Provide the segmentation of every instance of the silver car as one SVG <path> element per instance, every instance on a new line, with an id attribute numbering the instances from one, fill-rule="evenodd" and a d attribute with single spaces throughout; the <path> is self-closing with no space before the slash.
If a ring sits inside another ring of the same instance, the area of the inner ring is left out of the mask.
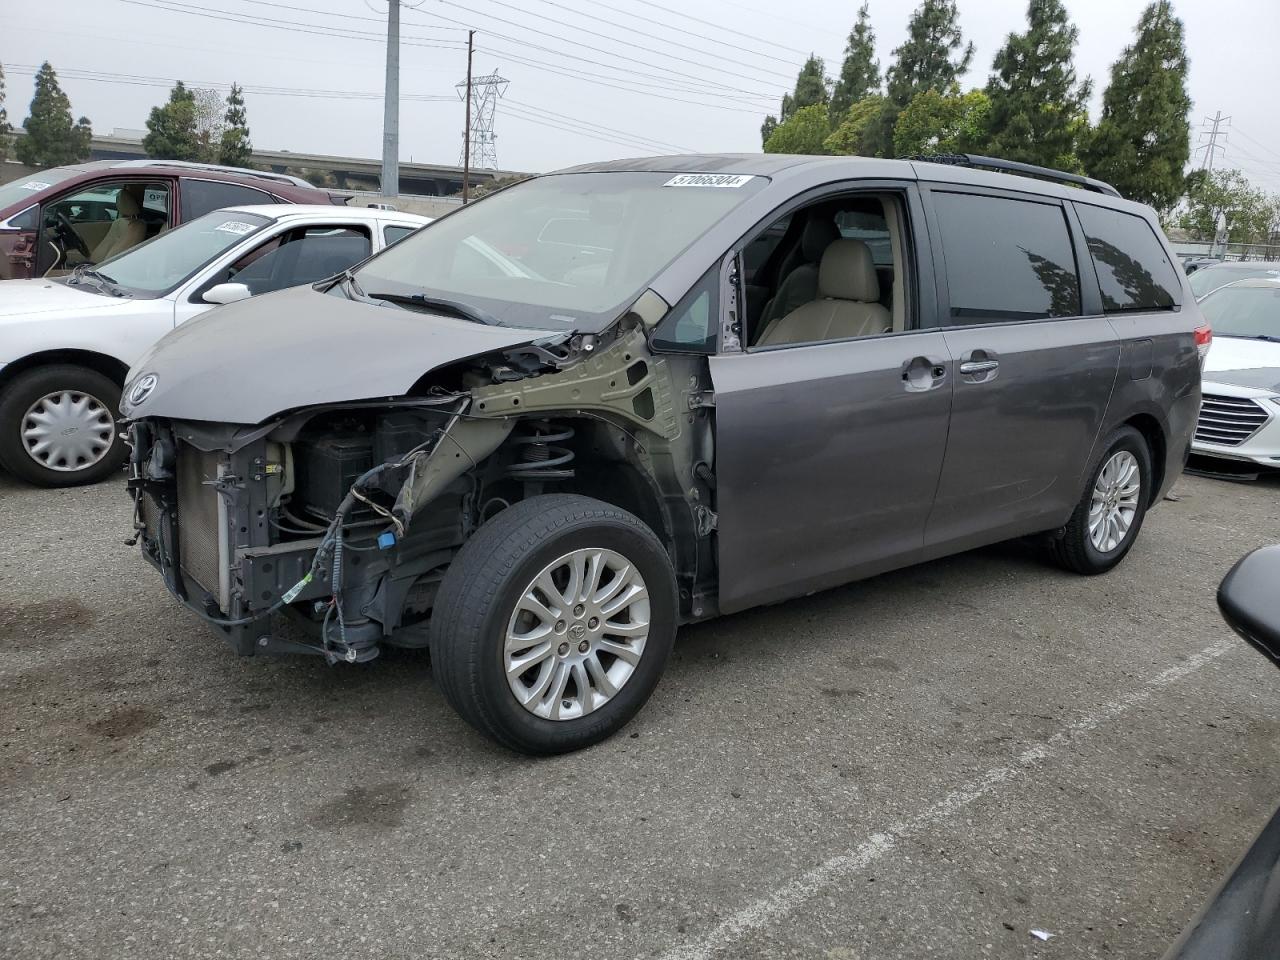
<path id="1" fill-rule="evenodd" d="M 584 747 L 620 729 L 654 691 L 679 625 L 778 601 L 1008 538 L 1037 535 L 1057 562 L 1086 575 L 1109 571 L 1131 550 L 1146 514 L 1180 474 L 1200 404 L 1200 352 L 1209 332 L 1152 212 L 1094 180 L 982 158 L 935 162 L 761 155 L 672 157 L 596 164 L 530 179 L 461 209 L 334 280 L 227 306 L 172 333 L 133 366 L 122 399 L 133 446 L 130 486 L 141 548 L 172 592 L 245 654 L 296 651 L 338 662 L 369 661 L 385 646 L 427 647 L 445 697 L 476 728 L 514 750 L 545 754 Z"/>

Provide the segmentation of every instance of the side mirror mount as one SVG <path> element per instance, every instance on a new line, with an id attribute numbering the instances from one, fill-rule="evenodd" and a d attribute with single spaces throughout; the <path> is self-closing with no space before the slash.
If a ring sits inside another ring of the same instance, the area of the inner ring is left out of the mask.
<path id="1" fill-rule="evenodd" d="M 229 282 L 217 284 L 203 293 L 202 300 L 207 303 L 214 304 L 227 304 L 247 299 L 253 295 L 248 286 L 242 283 Z"/>
<path id="2" fill-rule="evenodd" d="M 1270 659 L 1275 665 L 1280 666 L 1280 544 L 1259 548 L 1238 561 L 1225 577 L 1219 587 L 1217 597 L 1220 610 L 1227 624 L 1256 649 Z"/>

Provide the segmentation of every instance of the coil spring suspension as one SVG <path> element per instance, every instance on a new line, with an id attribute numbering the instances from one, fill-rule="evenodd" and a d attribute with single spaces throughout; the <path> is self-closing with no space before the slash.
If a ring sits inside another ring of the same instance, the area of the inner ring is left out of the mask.
<path id="1" fill-rule="evenodd" d="M 574 477 L 574 471 L 570 465 L 575 457 L 574 451 L 566 445 L 575 437 L 575 429 L 567 424 L 546 419 L 537 419 L 524 422 L 520 433 L 513 438 L 515 449 L 514 462 L 507 468 L 506 475 L 514 479 L 532 481 L 566 480 Z"/>

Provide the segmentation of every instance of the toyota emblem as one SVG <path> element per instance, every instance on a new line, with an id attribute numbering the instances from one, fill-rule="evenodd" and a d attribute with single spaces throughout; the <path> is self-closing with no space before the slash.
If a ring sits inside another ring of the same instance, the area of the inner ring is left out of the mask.
<path id="1" fill-rule="evenodd" d="M 153 372 L 142 376 L 133 384 L 128 393 L 127 398 L 130 406 L 138 406 L 148 398 L 158 383 L 158 377 Z"/>

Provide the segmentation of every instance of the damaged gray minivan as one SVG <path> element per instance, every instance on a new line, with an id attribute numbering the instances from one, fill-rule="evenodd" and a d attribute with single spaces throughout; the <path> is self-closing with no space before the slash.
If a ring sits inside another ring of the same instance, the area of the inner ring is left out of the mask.
<path id="1" fill-rule="evenodd" d="M 1182 467 L 1200 404 L 1200 354 L 1210 335 L 1150 209 L 1121 199 L 1106 183 L 967 155 L 942 162 L 760 155 L 661 158 L 590 165 L 525 181 L 459 210 L 337 278 L 224 307 L 174 330 L 133 367 L 124 392 L 138 539 L 170 590 L 243 653 L 305 651 L 339 662 L 369 661 L 383 646 L 430 647 L 434 673 L 451 704 L 477 729 L 513 749 L 545 754 L 588 746 L 621 728 L 655 690 L 678 625 L 785 599 L 1008 538 L 1040 534 L 1051 555 L 1071 570 L 1096 575 L 1117 565 Z M 278 613 L 303 627 L 280 631 Z"/>

